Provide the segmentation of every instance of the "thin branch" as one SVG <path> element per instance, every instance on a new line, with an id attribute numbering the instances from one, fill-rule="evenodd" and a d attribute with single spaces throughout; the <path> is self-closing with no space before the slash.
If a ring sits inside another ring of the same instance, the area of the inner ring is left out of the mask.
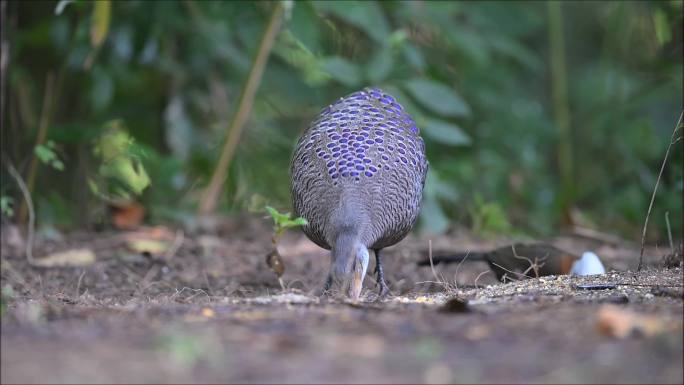
<path id="1" fill-rule="evenodd" d="M 428 246 L 429 260 L 432 273 L 436 280 L 439 281 L 439 277 L 438 277 L 436 272 L 434 268 L 432 250 L 432 243 L 430 238 L 428 241 Z"/>
<path id="2" fill-rule="evenodd" d="M 276 2 L 273 8 L 270 19 L 260 43 L 259 49 L 255 58 L 240 98 L 237 110 L 228 128 L 228 137 L 223 147 L 220 157 L 209 184 L 202 195 L 198 212 L 200 215 L 211 214 L 215 209 L 223 184 L 227 177 L 230 165 L 245 124 L 249 116 L 266 64 L 269 54 L 280 29 L 284 8 L 281 2 Z"/>
<path id="3" fill-rule="evenodd" d="M 641 271 L 643 264 L 643 258 L 645 243 L 646 234 L 648 223 L 655 198 L 658 186 L 666 164 L 669 154 L 671 148 L 673 144 L 677 142 L 679 138 L 675 139 L 675 135 L 681 126 L 682 120 L 684 114 L 684 110 L 680 115 L 679 119 L 672 133 L 670 142 L 668 146 L 656 181 L 650 202 L 642 232 L 640 254 L 638 268 L 637 266 L 637 271 Z"/>
<path id="4" fill-rule="evenodd" d="M 52 107 L 53 92 L 54 84 L 54 74 L 50 71 L 47 76 L 43 99 L 43 103 L 36 141 L 34 148 L 44 143 L 47 135 Z M 38 164 L 38 159 L 34 151 L 32 152 L 27 181 L 27 190 L 30 195 L 33 191 Z M 18 223 L 21 224 L 25 223 L 27 206 L 26 205 L 28 201 L 26 201 L 19 207 L 18 218 Z"/>
<path id="5" fill-rule="evenodd" d="M 669 243 L 671 250 L 672 253 L 674 253 L 674 247 L 672 235 L 670 222 L 669 219 L 669 211 L 666 211 L 665 214 L 665 218 L 668 234 Z"/>
<path id="6" fill-rule="evenodd" d="M 500 268 L 505 271 L 515 275 L 516 276 L 522 275 L 528 278 L 535 278 L 523 273 L 520 273 L 512 271 L 492 261 L 491 263 L 496 266 Z"/>
<path id="7" fill-rule="evenodd" d="M 10 174 L 15 180 L 23 195 L 28 212 L 29 219 L 27 231 L 26 254 L 28 263 L 32 265 L 34 264 L 34 260 L 32 252 L 33 248 L 35 224 L 35 213 L 33 204 L 29 190 L 18 172 L 10 162 L 6 159 L 6 166 Z"/>

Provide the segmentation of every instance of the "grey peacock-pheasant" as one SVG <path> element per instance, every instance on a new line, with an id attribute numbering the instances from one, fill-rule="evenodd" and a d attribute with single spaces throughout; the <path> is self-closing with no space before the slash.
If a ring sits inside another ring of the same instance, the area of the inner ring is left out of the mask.
<path id="1" fill-rule="evenodd" d="M 316 244 L 331 251 L 331 268 L 324 287 L 326 291 L 336 284 L 353 299 L 359 299 L 369 260 L 369 249 L 375 250 L 377 283 L 381 297 L 389 292 L 385 283 L 380 250 L 401 241 L 414 225 L 419 213 L 428 164 L 425 154 L 425 146 L 414 121 L 394 98 L 377 88 L 367 88 L 341 98 L 321 112 L 299 139 L 291 163 L 291 190 L 295 214 L 306 218 L 309 222 L 302 230 Z"/>

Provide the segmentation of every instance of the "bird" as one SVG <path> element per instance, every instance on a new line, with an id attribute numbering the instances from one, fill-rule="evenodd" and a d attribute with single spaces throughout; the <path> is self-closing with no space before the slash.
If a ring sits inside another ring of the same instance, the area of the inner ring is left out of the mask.
<path id="1" fill-rule="evenodd" d="M 594 253 L 584 253 L 582 258 L 576 255 L 560 249 L 550 244 L 543 242 L 536 242 L 532 243 L 517 243 L 488 251 L 460 252 L 455 254 L 436 256 L 432 258 L 432 264 L 445 263 L 453 263 L 463 261 L 486 261 L 499 281 L 512 280 L 523 278 L 567 274 L 587 275 L 585 271 L 596 271 L 596 269 L 583 269 L 583 266 L 593 265 L 597 262 L 601 264 Z M 416 263 L 420 266 L 427 266 L 431 264 L 428 257 Z M 600 271 L 592 274 L 604 273 L 602 264 Z"/>
<path id="2" fill-rule="evenodd" d="M 369 250 L 374 250 L 376 265 L 376 285 L 379 289 L 379 297 L 384 297 L 390 292 L 384 277 L 381 250 L 402 240 L 414 226 L 419 214 L 428 166 L 424 141 L 415 122 L 394 97 L 378 88 L 368 87 L 340 98 L 322 110 L 300 136 L 291 159 L 291 195 L 294 214 L 303 217 L 309 222 L 301 228 L 308 238 L 319 246 L 331 251 L 330 269 L 323 287 L 324 294 L 334 285 L 354 300 L 359 299 L 369 260 Z"/>

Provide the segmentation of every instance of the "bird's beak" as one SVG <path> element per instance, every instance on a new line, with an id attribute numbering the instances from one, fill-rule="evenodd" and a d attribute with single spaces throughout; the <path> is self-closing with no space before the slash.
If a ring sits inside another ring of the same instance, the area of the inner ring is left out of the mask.
<path id="1" fill-rule="evenodd" d="M 363 280 L 363 275 L 360 269 L 356 268 L 353 274 L 353 278 L 349 290 L 349 294 L 350 298 L 354 301 L 358 301 L 361 293 Z"/>
<path id="2" fill-rule="evenodd" d="M 360 263 L 356 263 L 354 267 L 354 274 L 352 278 L 351 285 L 349 285 L 349 296 L 353 301 L 358 301 L 361 294 L 361 290 L 363 287 L 363 267 Z"/>

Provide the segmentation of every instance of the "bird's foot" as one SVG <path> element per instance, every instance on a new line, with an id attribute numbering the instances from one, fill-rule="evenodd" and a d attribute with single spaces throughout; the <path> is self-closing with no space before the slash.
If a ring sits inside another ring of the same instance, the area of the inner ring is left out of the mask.
<path id="1" fill-rule="evenodd" d="M 387 297 L 390 293 L 389 287 L 387 285 L 384 280 L 377 282 L 376 287 L 379 286 L 378 297 L 378 299 L 383 299 Z"/>

